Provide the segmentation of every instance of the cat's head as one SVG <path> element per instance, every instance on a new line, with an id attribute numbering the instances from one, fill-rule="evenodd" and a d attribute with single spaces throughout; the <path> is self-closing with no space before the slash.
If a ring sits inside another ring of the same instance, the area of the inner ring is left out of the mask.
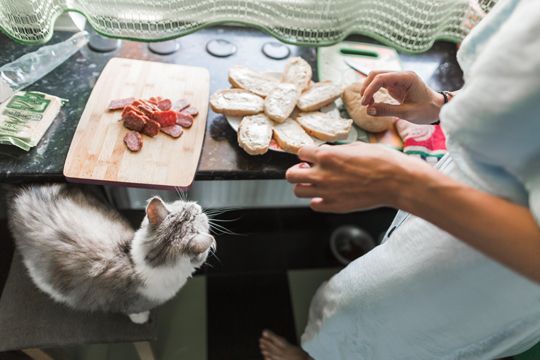
<path id="1" fill-rule="evenodd" d="M 209 233 L 210 229 L 208 217 L 197 203 L 193 202 L 180 200 L 166 204 L 158 197 L 153 197 L 148 202 L 146 209 L 146 215 L 136 236 L 142 238 L 136 239 L 143 253 L 145 263 L 153 267 L 164 266 L 173 266 L 181 260 L 188 260 L 195 267 L 199 267 L 205 262 L 210 251 L 214 250 L 216 246 L 215 238 Z"/>

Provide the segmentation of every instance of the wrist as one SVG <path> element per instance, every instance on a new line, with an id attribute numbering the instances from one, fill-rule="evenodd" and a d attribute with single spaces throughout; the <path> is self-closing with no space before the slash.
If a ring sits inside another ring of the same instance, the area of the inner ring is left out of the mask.
<path id="1" fill-rule="evenodd" d="M 427 87 L 428 93 L 428 100 L 424 104 L 422 112 L 423 114 L 419 121 L 412 121 L 418 124 L 431 124 L 439 120 L 439 116 L 441 108 L 445 104 L 445 100 L 443 95 Z"/>
<path id="2" fill-rule="evenodd" d="M 400 189 L 395 192 L 396 196 L 394 200 L 394 207 L 413 214 L 416 214 L 418 207 L 427 201 L 429 201 L 433 194 L 431 193 L 430 189 L 437 187 L 437 184 L 440 179 L 440 173 L 431 166 L 418 159 L 410 159 L 415 161 L 408 166 L 404 171 L 400 184 Z"/>

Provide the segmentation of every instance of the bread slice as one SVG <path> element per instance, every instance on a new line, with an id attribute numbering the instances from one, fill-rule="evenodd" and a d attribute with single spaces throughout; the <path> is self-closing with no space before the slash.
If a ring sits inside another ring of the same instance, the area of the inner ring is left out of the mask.
<path id="1" fill-rule="evenodd" d="M 240 116 L 257 114 L 264 110 L 264 99 L 246 90 L 240 89 L 227 89 L 216 92 L 210 97 L 210 104 L 213 111 L 217 113 L 222 113 L 231 116 Z"/>
<path id="2" fill-rule="evenodd" d="M 356 125 L 365 130 L 371 132 L 376 133 L 385 131 L 393 127 L 396 120 L 396 117 L 386 116 L 372 116 L 367 114 L 367 106 L 361 105 L 362 97 L 360 91 L 362 87 L 362 82 L 357 82 L 345 88 L 343 95 L 343 101 L 346 109 Z M 374 101 L 378 103 L 382 102 L 394 105 L 400 104 L 388 93 L 386 89 L 382 88 L 374 94 Z"/>
<path id="3" fill-rule="evenodd" d="M 321 109 L 321 108 L 330 104 L 336 100 L 342 94 L 342 90 L 341 86 L 335 84 L 330 81 L 326 81 L 317 83 L 304 92 L 300 97 L 297 104 L 298 108 L 304 112 L 309 112 Z"/>
<path id="4" fill-rule="evenodd" d="M 259 73 L 243 66 L 234 66 L 228 70 L 228 80 L 233 87 L 247 90 L 262 97 L 266 97 L 268 94 L 279 82 L 276 78 Z"/>
<path id="5" fill-rule="evenodd" d="M 345 119 L 338 116 L 327 113 L 319 112 L 311 112 L 307 113 L 300 113 L 296 120 L 309 135 L 324 141 L 333 142 L 346 139 L 351 129 L 352 123 L 352 119 Z"/>
<path id="6" fill-rule="evenodd" d="M 274 125 L 274 137 L 276 141 L 279 145 L 284 151 L 296 154 L 301 147 L 314 144 L 313 140 L 294 119 L 288 118 L 283 123 Z"/>
<path id="7" fill-rule="evenodd" d="M 271 91 L 265 100 L 264 111 L 267 116 L 272 120 L 281 123 L 289 117 L 295 108 L 300 94 L 300 92 L 294 84 L 286 83 L 281 83 Z"/>
<path id="8" fill-rule="evenodd" d="M 301 92 L 308 88 L 311 84 L 312 72 L 311 66 L 303 59 L 299 57 L 293 57 L 288 61 L 282 74 L 281 80 L 282 82 L 295 84 Z"/>
<path id="9" fill-rule="evenodd" d="M 267 152 L 272 138 L 272 132 L 273 123 L 265 114 L 257 114 L 259 115 L 245 116 L 241 121 L 238 129 L 237 138 L 238 142 L 241 148 L 251 155 L 261 155 Z"/>

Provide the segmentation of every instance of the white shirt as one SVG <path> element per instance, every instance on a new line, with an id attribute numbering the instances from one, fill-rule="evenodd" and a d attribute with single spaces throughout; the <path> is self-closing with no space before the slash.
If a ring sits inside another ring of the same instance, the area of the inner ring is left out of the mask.
<path id="1" fill-rule="evenodd" d="M 492 11 L 470 34 L 464 41 L 458 55 L 458 60 L 464 72 L 465 86 L 441 112 L 441 124 L 447 136 L 448 149 L 456 164 L 475 186 L 483 190 L 529 207 L 540 224 L 540 0 L 501 0 Z"/>

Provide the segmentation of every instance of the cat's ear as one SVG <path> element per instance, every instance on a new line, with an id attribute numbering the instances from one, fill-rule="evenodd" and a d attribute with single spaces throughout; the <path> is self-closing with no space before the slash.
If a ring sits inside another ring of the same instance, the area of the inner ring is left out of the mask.
<path id="1" fill-rule="evenodd" d="M 199 234 L 201 235 L 198 235 L 190 241 L 188 245 L 188 252 L 194 255 L 198 255 L 201 254 L 207 250 L 213 245 L 215 241 L 213 236 L 209 235 L 205 235 Z"/>
<path id="2" fill-rule="evenodd" d="M 167 216 L 169 212 L 164 203 L 160 198 L 156 196 L 150 199 L 147 205 L 146 209 L 146 213 L 149 221 L 151 225 L 155 227 L 161 224 Z"/>

